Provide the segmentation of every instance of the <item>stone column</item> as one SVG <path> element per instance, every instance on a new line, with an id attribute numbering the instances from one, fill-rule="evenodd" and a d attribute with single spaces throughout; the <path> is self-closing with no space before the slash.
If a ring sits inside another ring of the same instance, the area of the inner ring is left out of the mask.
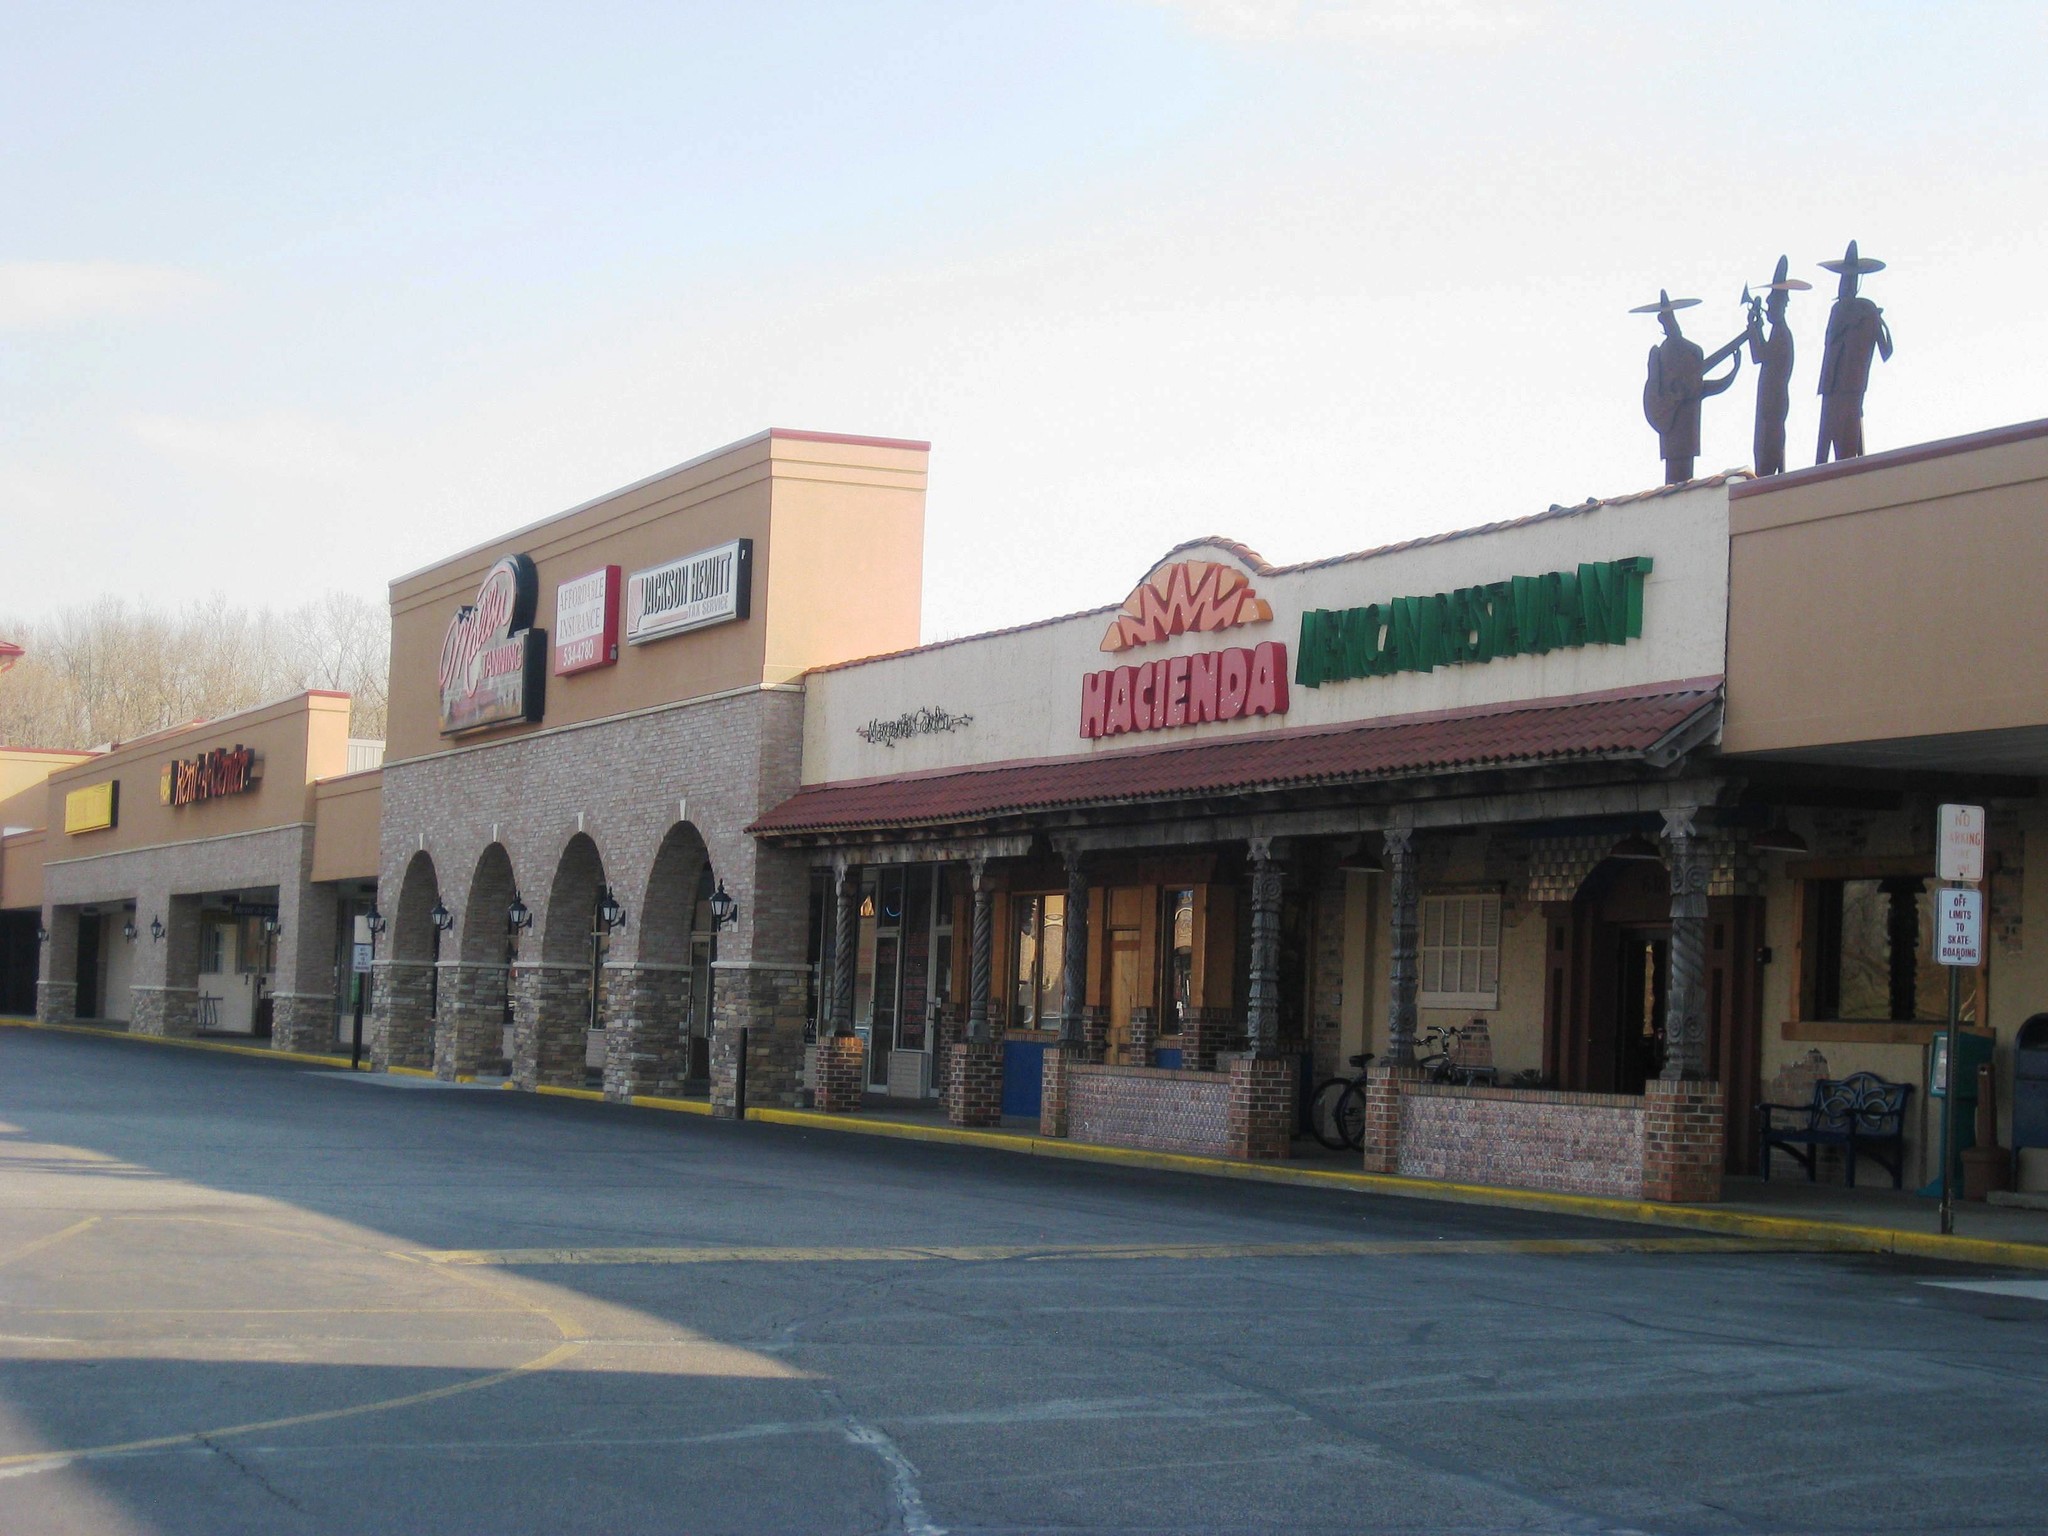
<path id="1" fill-rule="evenodd" d="M 972 900 L 971 960 L 967 1020 L 967 1040 L 971 1043 L 986 1043 L 990 1041 L 989 1001 L 992 982 L 993 938 L 992 902 L 986 876 L 985 860 L 978 858 L 971 860 Z"/>
<path id="2" fill-rule="evenodd" d="M 514 1025 L 513 1080 L 518 1088 L 530 1092 L 540 1086 L 583 1088 L 587 1079 L 586 1050 L 590 972 L 588 965 L 519 961 L 513 967 Z"/>
<path id="3" fill-rule="evenodd" d="M 338 937 L 338 907 L 334 885 L 309 881 L 312 841 L 310 833 L 305 838 L 299 877 L 294 883 L 280 885 L 278 973 L 272 995 L 272 1047 L 279 1050 L 324 1053 L 334 1049 L 336 1016 L 335 984 Z"/>
<path id="4" fill-rule="evenodd" d="M 198 949 L 200 933 L 200 902 L 197 896 L 171 896 L 163 900 L 164 935 L 153 956 L 137 956 L 136 975 L 150 979 L 136 981 L 131 988 L 131 1033 L 169 1038 L 192 1038 L 198 1033 Z"/>
<path id="5" fill-rule="evenodd" d="M 1397 828 L 1384 831 L 1384 861 L 1389 877 L 1389 905 L 1391 938 L 1387 1060 L 1401 1065 L 1414 1062 L 1418 1019 L 1419 891 L 1412 829 Z"/>
<path id="6" fill-rule="evenodd" d="M 1272 1059 L 1279 1055 L 1279 986 L 1278 969 L 1283 873 L 1274 856 L 1271 838 L 1252 838 L 1249 845 L 1252 865 L 1251 888 L 1251 929 L 1247 1029 L 1249 1047 L 1258 1058 Z"/>
<path id="7" fill-rule="evenodd" d="M 790 1107 L 795 1105 L 803 1066 L 805 1018 L 810 969 L 803 963 L 775 963 L 747 960 L 721 960 L 713 963 L 710 1053 L 710 1098 L 714 1115 L 727 1119 L 736 1115 L 742 1030 L 745 1034 L 746 1103 L 753 1107 Z"/>
<path id="8" fill-rule="evenodd" d="M 1685 807 L 1663 811 L 1670 883 L 1671 934 L 1666 1008 L 1665 1059 L 1660 1078 L 1667 1082 L 1694 1081 L 1705 1077 L 1707 1028 L 1705 1010 L 1709 862 L 1695 826 L 1695 809 Z"/>
<path id="9" fill-rule="evenodd" d="M 1090 1042 L 1086 1007 L 1088 944 L 1088 881 L 1080 851 L 1071 845 L 1062 850 L 1066 873 L 1066 887 L 1063 938 L 1063 993 L 1060 1047 L 1082 1060 L 1099 1060 L 1099 1056 L 1089 1055 Z"/>
<path id="10" fill-rule="evenodd" d="M 45 906 L 41 921 L 47 936 L 42 945 L 37 982 L 37 1019 L 43 1023 L 66 1024 L 76 1020 L 76 988 L 78 913 L 75 906 Z"/>
<path id="11" fill-rule="evenodd" d="M 687 965 L 642 963 L 606 965 L 604 1005 L 606 1019 L 605 1040 L 604 1091 L 606 1098 L 619 1103 L 637 1095 L 672 1096 L 679 1092 L 686 1070 L 683 1045 L 690 972 Z"/>
<path id="12" fill-rule="evenodd" d="M 454 962 L 440 965 L 440 1011 L 434 1025 L 433 1071 L 440 1080 L 449 1081 L 476 1076 L 486 1062 L 494 1062 L 501 1057 L 504 1012 L 510 976 L 506 966 L 474 962 Z"/>
<path id="13" fill-rule="evenodd" d="M 373 963 L 371 1009 L 365 1026 L 371 1064 L 377 1071 L 399 1066 L 426 1069 L 432 1065 L 432 1018 L 430 1013 L 435 985 L 434 962 L 421 960 L 406 961 L 378 959 Z"/>
<path id="14" fill-rule="evenodd" d="M 834 864 L 834 942 L 830 1000 L 831 1034 L 851 1037 L 856 1034 L 854 1017 L 859 935 L 859 907 L 862 883 L 859 868 L 842 859 Z"/>

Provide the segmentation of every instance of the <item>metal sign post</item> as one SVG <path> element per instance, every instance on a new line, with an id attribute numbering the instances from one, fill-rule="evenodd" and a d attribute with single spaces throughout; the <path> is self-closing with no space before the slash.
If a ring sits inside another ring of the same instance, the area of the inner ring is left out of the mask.
<path id="1" fill-rule="evenodd" d="M 1974 884 L 1982 879 L 1985 832 L 1985 811 L 1979 806 L 1943 805 L 1938 810 L 1938 876 L 1942 881 L 1966 883 L 1946 885 L 1936 891 L 1936 944 L 1938 961 L 1949 969 L 1948 1004 L 1939 1087 L 1942 1097 L 1940 1133 L 1940 1233 L 1954 1234 L 1954 1109 L 1962 969 L 1981 965 L 1982 899 Z"/>
<path id="2" fill-rule="evenodd" d="M 350 1070 L 359 1070 L 362 1050 L 365 1001 L 373 965 L 374 943 L 358 941 L 353 944 L 352 967 L 355 978 L 355 992 Z"/>

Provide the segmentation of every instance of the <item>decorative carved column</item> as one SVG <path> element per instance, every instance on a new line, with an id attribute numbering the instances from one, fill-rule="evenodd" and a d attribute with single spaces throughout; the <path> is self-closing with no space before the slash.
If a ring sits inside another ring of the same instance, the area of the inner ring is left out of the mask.
<path id="1" fill-rule="evenodd" d="M 974 1043 L 986 1043 L 990 1040 L 989 997 L 992 980 L 993 943 L 992 904 L 986 873 L 986 860 L 978 857 L 970 861 L 972 892 L 972 917 L 967 1039 Z"/>
<path id="2" fill-rule="evenodd" d="M 1088 945 L 1088 882 L 1080 851 L 1071 845 L 1062 850 L 1067 875 L 1064 919 L 1063 994 L 1060 1042 L 1063 1049 L 1084 1053 L 1086 1046 L 1085 1018 Z"/>
<path id="3" fill-rule="evenodd" d="M 1394 828 L 1383 832 L 1384 861 L 1389 877 L 1391 946 L 1389 966 L 1388 1061 L 1401 1065 L 1413 1064 L 1418 1023 L 1419 939 L 1419 891 L 1412 829 Z"/>
<path id="4" fill-rule="evenodd" d="M 1705 1076 L 1706 1056 L 1705 992 L 1709 869 L 1704 847 L 1695 827 L 1695 810 L 1689 806 L 1663 811 L 1670 889 L 1671 935 L 1666 1010 L 1665 1059 L 1660 1078 L 1670 1082 L 1698 1080 Z"/>
<path id="5" fill-rule="evenodd" d="M 1897 877 L 1881 881 L 1880 889 L 1888 899 L 1886 928 L 1889 949 L 1888 1016 L 1893 1020 L 1913 1020 L 1919 1011 L 1917 997 L 1919 914 L 1918 901 L 1925 888 L 1925 881 L 1918 877 Z"/>
<path id="6" fill-rule="evenodd" d="M 1278 967 L 1284 874 L 1275 857 L 1272 838 L 1258 837 L 1249 840 L 1251 863 L 1251 926 L 1247 1029 L 1249 1047 L 1257 1058 L 1273 1058 L 1279 1054 L 1279 986 Z"/>
<path id="7" fill-rule="evenodd" d="M 834 863 L 835 918 L 832 981 L 830 997 L 831 1033 L 841 1036 L 855 1035 L 854 1004 L 856 980 L 861 882 L 858 867 L 841 858 Z"/>

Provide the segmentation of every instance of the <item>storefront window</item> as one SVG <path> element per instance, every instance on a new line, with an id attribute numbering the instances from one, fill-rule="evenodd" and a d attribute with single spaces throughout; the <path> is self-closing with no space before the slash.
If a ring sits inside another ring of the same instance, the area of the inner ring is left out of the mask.
<path id="1" fill-rule="evenodd" d="M 1427 896 L 1421 904 L 1420 967 L 1420 1005 L 1426 1007 L 1493 1009 L 1498 1006 L 1500 906 L 1497 893 Z"/>
<path id="2" fill-rule="evenodd" d="M 1056 1029 L 1060 1022 L 1063 1005 L 1064 894 L 1060 893 L 1012 896 L 1016 966 L 1011 1027 L 1021 1029 Z"/>
<path id="3" fill-rule="evenodd" d="M 1191 888 L 1166 889 L 1163 894 L 1163 928 L 1167 951 L 1163 977 L 1164 996 L 1159 1018 L 1159 1033 L 1178 1034 L 1183 1030 L 1191 1001 L 1195 891 Z"/>
<path id="4" fill-rule="evenodd" d="M 1932 1021 L 1946 1018 L 1946 974 L 1933 958 L 1934 895 L 1928 881 L 1916 877 L 1818 880 L 1807 884 L 1814 960 L 1809 1001 L 1813 1018 L 1847 1021 Z"/>

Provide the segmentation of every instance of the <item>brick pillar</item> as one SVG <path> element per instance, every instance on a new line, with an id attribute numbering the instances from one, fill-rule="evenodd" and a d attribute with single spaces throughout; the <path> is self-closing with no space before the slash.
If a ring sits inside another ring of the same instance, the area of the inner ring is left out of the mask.
<path id="1" fill-rule="evenodd" d="M 1363 1130 L 1363 1170 L 1370 1173 L 1394 1174 L 1399 1172 L 1401 1091 L 1403 1082 L 1419 1080 L 1419 1070 L 1411 1066 L 1380 1060 L 1369 1064 L 1365 1118 Z"/>
<path id="2" fill-rule="evenodd" d="M 741 1030 L 746 1031 L 746 1102 L 753 1107 L 787 1107 L 795 1104 L 803 1065 L 809 966 L 745 961 L 721 961 L 713 963 L 710 1053 L 710 1098 L 714 1115 L 731 1119 L 736 1114 Z"/>
<path id="3" fill-rule="evenodd" d="M 372 1064 L 379 1071 L 394 1066 L 426 1068 L 431 1065 L 432 1020 L 429 1012 L 434 993 L 435 966 L 431 961 L 376 960 L 372 976 L 372 1008 L 366 1023 L 367 1043 Z"/>
<path id="4" fill-rule="evenodd" d="M 590 968 L 586 965 L 520 961 L 513 966 L 514 1023 L 513 1081 L 521 1090 L 532 1091 L 539 1086 L 582 1087 L 587 1081 L 586 1049 Z"/>
<path id="5" fill-rule="evenodd" d="M 1095 1064 L 1102 1064 L 1107 1060 L 1110 1019 L 1110 1010 L 1104 1007 L 1090 1005 L 1080 1011 L 1078 1045 L 1068 1043 L 1063 1036 L 1061 1048 L 1073 1051 L 1076 1059 Z"/>
<path id="6" fill-rule="evenodd" d="M 1188 1070 L 1215 1071 L 1217 1051 L 1226 1048 L 1237 1031 L 1231 1010 L 1191 1006 L 1187 1011 L 1182 1034 L 1183 1068 Z"/>
<path id="7" fill-rule="evenodd" d="M 41 921 L 47 933 L 39 959 L 36 1016 L 40 1022 L 59 1024 L 75 1022 L 76 1016 L 76 985 L 78 914 L 76 907 L 45 907 Z"/>
<path id="8" fill-rule="evenodd" d="M 1044 1050 L 1042 1064 L 1040 1134 L 1048 1137 L 1065 1138 L 1068 1134 L 1067 1093 L 1069 1053 L 1058 1046 Z"/>
<path id="9" fill-rule="evenodd" d="M 504 965 L 467 962 L 440 966 L 441 1006 L 434 1028 L 434 1073 L 443 1082 L 476 1075 L 487 1062 L 494 1063 L 502 1057 L 502 1030 L 510 974 Z"/>
<path id="10" fill-rule="evenodd" d="M 946 1103 L 949 1121 L 955 1125 L 970 1127 L 1000 1126 L 1003 1077 L 1002 1047 L 988 1042 L 963 1043 L 952 1045 L 947 1055 Z"/>
<path id="11" fill-rule="evenodd" d="M 607 965 L 604 1001 L 606 1015 L 604 1089 L 607 1100 L 624 1101 L 635 1095 L 672 1096 L 678 1092 L 685 1073 L 684 1044 L 689 978 L 688 966 L 667 964 Z"/>
<path id="12" fill-rule="evenodd" d="M 861 1109 L 865 1076 L 865 1043 L 858 1035 L 826 1035 L 817 1041 L 815 1107 L 825 1113 L 852 1113 Z"/>
<path id="13" fill-rule="evenodd" d="M 1283 1058 L 1260 1057 L 1235 1061 L 1231 1064 L 1228 1127 L 1230 1155 L 1248 1159 L 1277 1160 L 1289 1157 L 1295 1118 L 1295 1061 Z"/>
<path id="14" fill-rule="evenodd" d="M 298 879 L 280 884 L 280 900 L 277 972 L 271 997 L 273 1006 L 271 1043 L 272 1049 L 320 1053 L 331 1051 L 335 1042 L 336 1010 L 335 987 L 339 937 L 336 886 L 310 882 L 313 843 L 309 828 L 302 840 Z"/>
<path id="15" fill-rule="evenodd" d="M 1724 1162 L 1725 1098 L 1720 1084 L 1710 1082 L 1655 1079 L 1646 1084 L 1644 1099 L 1644 1151 L 1643 1196 L 1646 1200 L 1675 1203 L 1703 1203 L 1721 1200 Z"/>
<path id="16" fill-rule="evenodd" d="M 138 980 L 131 987 L 130 1033 L 168 1038 L 194 1038 L 198 1031 L 198 977 L 200 922 L 200 899 L 190 896 L 169 896 L 164 902 L 164 937 L 153 941 L 154 953 L 136 958 Z"/>
<path id="17" fill-rule="evenodd" d="M 1150 1067 L 1153 1062 L 1153 1050 L 1156 1036 L 1155 1011 L 1150 1005 L 1135 1005 L 1132 1010 L 1128 1031 L 1128 1064 L 1143 1067 Z"/>
<path id="18" fill-rule="evenodd" d="M 1385 865 L 1389 875 L 1390 940 L 1388 1038 L 1387 1060 L 1404 1065 L 1413 1061 L 1418 1022 L 1419 946 L 1419 890 L 1412 830 L 1390 828 L 1383 833 Z"/>
<path id="19" fill-rule="evenodd" d="M 276 1050 L 309 1053 L 330 1053 L 335 1047 L 336 1014 L 334 998 L 329 994 L 272 994 L 273 1012 L 271 1047 Z"/>

